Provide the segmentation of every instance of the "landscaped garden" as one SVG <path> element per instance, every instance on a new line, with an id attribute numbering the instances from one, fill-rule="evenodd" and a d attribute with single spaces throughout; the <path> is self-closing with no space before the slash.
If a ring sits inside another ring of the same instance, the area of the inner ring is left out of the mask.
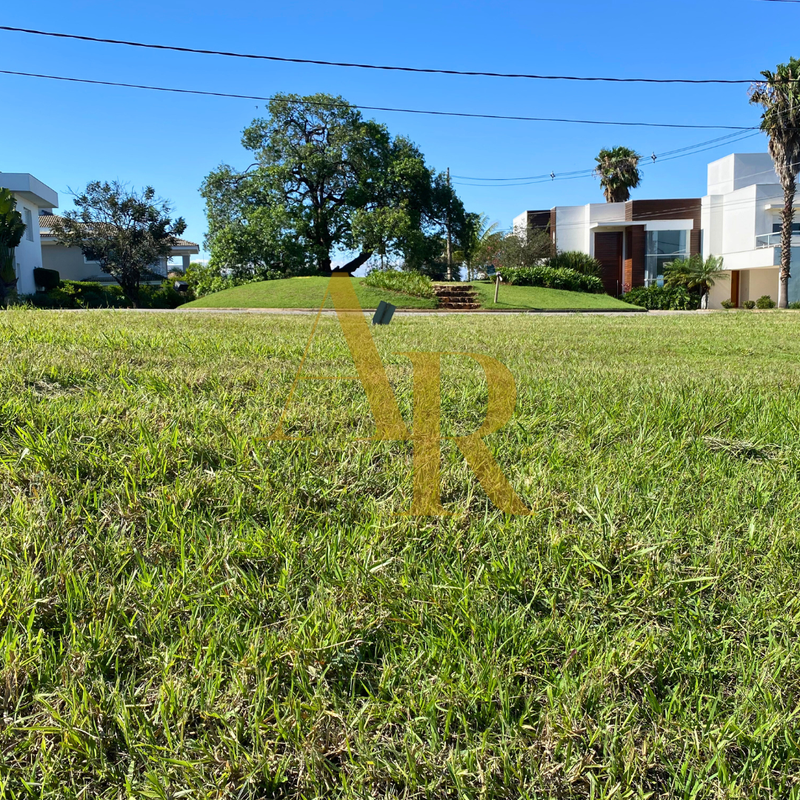
<path id="1" fill-rule="evenodd" d="M 309 317 L 10 310 L 0 318 L 0 468 L 4 487 L 0 520 L 0 707 L 0 795 L 39 798 L 199 797 L 640 798 L 795 797 L 799 788 L 800 552 L 800 318 L 790 313 L 682 316 L 402 317 L 372 332 L 407 421 L 413 400 L 410 351 L 465 351 L 492 355 L 510 368 L 518 388 L 517 414 L 488 444 L 532 515 L 507 517 L 491 506 L 453 442 L 443 443 L 442 498 L 450 517 L 411 518 L 412 443 L 367 440 L 374 430 L 362 387 L 355 381 L 301 381 L 285 419 L 286 432 L 306 440 L 271 441 L 314 324 Z M 472 360 L 444 357 L 443 436 L 475 431 L 485 415 L 486 384 Z M 303 372 L 348 376 L 354 371 L 336 318 L 321 318 Z"/>

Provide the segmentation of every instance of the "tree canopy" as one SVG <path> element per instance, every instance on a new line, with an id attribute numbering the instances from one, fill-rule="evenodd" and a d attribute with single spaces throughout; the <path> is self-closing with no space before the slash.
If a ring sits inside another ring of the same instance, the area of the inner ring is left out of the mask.
<path id="1" fill-rule="evenodd" d="M 255 120 L 243 132 L 242 145 L 253 154 L 254 163 L 243 172 L 224 164 L 209 174 L 202 187 L 208 218 L 207 244 L 214 265 L 252 274 L 287 275 L 330 271 L 335 259 L 355 254 L 341 269 L 352 271 L 376 254 L 391 256 L 407 268 L 425 270 L 440 259 L 448 225 L 455 242 L 466 237 L 466 215 L 462 204 L 444 177 L 427 167 L 419 149 L 405 137 L 392 137 L 385 125 L 366 119 L 342 98 L 319 93 L 313 96 L 279 95 L 268 103 L 269 116 Z"/>
<path id="2" fill-rule="evenodd" d="M 607 202 L 627 202 L 630 198 L 630 190 L 638 187 L 641 182 L 642 174 L 638 167 L 641 156 L 632 149 L 622 146 L 608 149 L 602 149 L 596 158 L 597 166 L 594 173 L 600 177 L 600 182 Z"/>
<path id="3" fill-rule="evenodd" d="M 86 190 L 74 198 L 75 210 L 67 211 L 52 229 L 59 242 L 68 246 L 79 247 L 87 260 L 98 262 L 101 270 L 115 279 L 133 304 L 137 304 L 139 286 L 161 259 L 169 256 L 176 239 L 187 228 L 183 218 L 171 219 L 172 209 L 168 202 L 157 198 L 152 187 L 146 187 L 140 192 L 130 189 L 120 181 L 108 182 L 93 181 L 88 184 Z"/>

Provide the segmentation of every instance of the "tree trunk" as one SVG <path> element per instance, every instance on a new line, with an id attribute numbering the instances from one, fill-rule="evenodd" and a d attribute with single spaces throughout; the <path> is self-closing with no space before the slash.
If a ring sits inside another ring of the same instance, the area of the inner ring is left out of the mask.
<path id="1" fill-rule="evenodd" d="M 371 250 L 370 252 L 363 252 L 346 264 L 331 270 L 331 273 L 347 273 L 349 274 L 355 271 L 361 266 L 368 261 L 372 254 Z"/>
<path id="2" fill-rule="evenodd" d="M 794 175 L 790 174 L 787 178 L 784 188 L 784 208 L 782 212 L 781 245 L 781 262 L 779 278 L 778 308 L 788 308 L 788 282 L 790 277 L 793 210 L 796 182 Z"/>
<path id="3" fill-rule="evenodd" d="M 701 296 L 700 310 L 707 310 L 708 308 L 709 293 L 706 289 Z"/>

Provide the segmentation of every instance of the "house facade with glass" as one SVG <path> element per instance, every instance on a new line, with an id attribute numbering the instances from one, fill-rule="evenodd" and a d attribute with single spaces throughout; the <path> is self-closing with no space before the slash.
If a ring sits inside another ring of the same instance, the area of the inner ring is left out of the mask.
<path id="1" fill-rule="evenodd" d="M 546 211 L 526 211 L 514 220 L 514 230 L 543 229 L 549 232 L 558 251 L 578 250 L 592 255 L 601 262 L 604 286 L 609 295 L 618 296 L 629 288 L 662 283 L 664 263 L 696 254 L 722 256 L 726 279 L 718 281 L 710 293 L 709 308 L 720 308 L 723 301 L 730 299 L 736 307 L 767 294 L 777 301 L 781 237 L 782 190 L 769 153 L 731 154 L 708 165 L 707 194 L 701 198 L 635 200 L 624 203 L 601 203 L 582 206 L 559 206 Z M 800 205 L 796 198 L 797 220 L 793 226 L 792 273 L 789 284 L 789 302 L 800 301 Z"/>
<path id="2" fill-rule="evenodd" d="M 635 200 L 622 203 L 601 203 L 582 206 L 559 206 L 547 211 L 528 211 L 514 219 L 514 231 L 523 231 L 531 228 L 548 230 L 558 251 L 581 251 L 594 256 L 602 265 L 602 279 L 607 293 L 617 297 L 632 287 L 658 284 L 663 277 L 663 264 L 701 252 L 701 198 L 660 200 Z"/>
<path id="3" fill-rule="evenodd" d="M 703 255 L 723 256 L 723 267 L 729 274 L 729 279 L 716 284 L 710 292 L 710 307 L 720 307 L 720 303 L 729 298 L 737 306 L 748 300 L 756 300 L 765 294 L 777 301 L 781 250 L 781 215 L 784 205 L 783 191 L 769 154 L 732 154 L 708 165 L 708 193 L 702 200 Z M 800 220 L 793 222 L 791 274 L 788 295 L 789 302 L 800 301 Z"/>

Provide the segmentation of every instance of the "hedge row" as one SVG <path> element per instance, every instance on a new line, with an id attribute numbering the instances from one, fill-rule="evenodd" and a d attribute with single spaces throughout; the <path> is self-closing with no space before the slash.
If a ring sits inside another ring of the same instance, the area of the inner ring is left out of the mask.
<path id="1" fill-rule="evenodd" d="M 46 291 L 18 298 L 20 302 L 40 308 L 59 309 L 102 308 L 128 308 L 132 306 L 119 285 L 95 282 L 61 281 L 59 285 Z M 159 286 L 144 285 L 139 288 L 139 306 L 143 308 L 174 308 L 186 302 L 188 298 L 175 291 L 171 281 L 165 281 Z"/>
<path id="2" fill-rule="evenodd" d="M 698 293 L 689 291 L 684 286 L 670 287 L 649 286 L 651 287 L 635 287 L 624 294 L 622 298 L 625 302 L 651 310 L 695 310 L 699 308 L 700 302 L 700 297 Z"/>
<path id="3" fill-rule="evenodd" d="M 574 270 L 565 268 L 555 268 L 541 265 L 530 267 L 514 268 L 502 267 L 498 270 L 504 281 L 514 285 L 550 288 L 589 293 L 603 293 L 604 289 L 602 281 L 599 277 L 582 274 Z"/>

